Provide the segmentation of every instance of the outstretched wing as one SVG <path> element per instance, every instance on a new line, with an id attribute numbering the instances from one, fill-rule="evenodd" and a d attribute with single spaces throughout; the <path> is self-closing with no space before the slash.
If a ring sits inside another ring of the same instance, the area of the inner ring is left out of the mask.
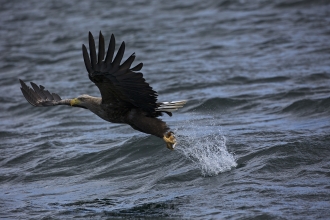
<path id="1" fill-rule="evenodd" d="M 24 83 L 25 82 L 20 79 L 19 80 L 21 84 L 21 90 L 24 96 L 28 102 L 32 105 L 37 107 L 44 106 L 66 105 L 70 105 L 70 103 L 71 99 L 66 99 L 62 100 L 59 95 L 55 93 L 51 93 L 42 86 L 43 85 L 37 86 L 35 83 L 31 82 L 31 84 L 32 88 L 31 88 Z"/>
<path id="2" fill-rule="evenodd" d="M 113 59 L 115 48 L 115 39 L 113 34 L 111 38 L 106 56 L 105 55 L 105 49 L 104 38 L 101 31 L 99 35 L 99 45 L 98 58 L 96 58 L 96 53 L 95 42 L 92 34 L 89 31 L 89 41 L 90 57 L 88 54 L 87 49 L 84 44 L 82 46 L 84 62 L 89 75 L 90 80 L 94 82 L 99 89 L 102 97 L 102 104 L 112 104 L 125 105 L 131 107 L 136 107 L 140 108 L 151 115 L 158 115 L 155 110 L 158 106 L 157 103 L 157 94 L 143 78 L 143 74 L 139 72 L 142 68 L 143 64 L 141 63 L 131 69 L 131 65 L 135 58 L 134 52 L 126 61 L 121 64 L 125 49 L 125 42 L 122 43 L 114 59 Z"/>

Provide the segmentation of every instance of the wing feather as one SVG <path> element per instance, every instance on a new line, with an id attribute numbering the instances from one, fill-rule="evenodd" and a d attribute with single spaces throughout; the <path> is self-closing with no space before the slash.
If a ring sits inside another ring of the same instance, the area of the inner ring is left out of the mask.
<path id="1" fill-rule="evenodd" d="M 55 100 L 55 99 L 50 93 L 48 90 L 45 90 L 44 93 L 46 95 L 46 99 L 51 100 Z"/>
<path id="2" fill-rule="evenodd" d="M 121 75 L 124 74 L 120 72 L 127 71 L 129 69 L 135 59 L 135 53 L 133 53 L 120 67 L 119 71 L 117 71 L 121 73 L 117 73 L 117 75 Z"/>
<path id="3" fill-rule="evenodd" d="M 115 49 L 115 38 L 113 34 L 112 33 L 111 38 L 109 44 L 107 53 L 106 57 L 105 62 L 107 66 L 110 65 L 111 65 Z"/>
<path id="4" fill-rule="evenodd" d="M 97 70 L 96 52 L 95 43 L 93 36 L 90 31 L 89 34 L 89 43 L 90 53 L 91 65 L 94 70 Z"/>
<path id="5" fill-rule="evenodd" d="M 25 84 L 25 82 L 20 79 L 19 79 L 21 86 L 21 90 L 24 96 L 28 102 L 32 105 L 37 107 L 41 106 L 45 106 L 66 105 L 70 105 L 70 99 L 66 99 L 62 100 L 58 94 L 54 93 L 51 94 L 48 90 L 44 90 L 46 89 L 42 85 L 38 86 L 35 83 L 31 82 L 31 84 L 32 88 L 31 88 Z"/>
<path id="6" fill-rule="evenodd" d="M 32 82 L 30 83 L 35 92 L 35 97 L 42 99 L 40 98 L 46 98 L 46 97 L 43 93 L 42 91 L 41 93 L 41 89 L 34 83 Z"/>
<path id="7" fill-rule="evenodd" d="M 88 72 L 92 72 L 93 70 L 93 69 L 91 65 L 91 61 L 90 61 L 87 49 L 85 45 L 82 45 L 83 57 L 86 68 Z"/>
<path id="8" fill-rule="evenodd" d="M 98 59 L 98 63 L 101 63 L 103 61 L 105 53 L 105 47 L 104 38 L 101 32 L 99 34 L 99 48 Z"/>
<path id="9" fill-rule="evenodd" d="M 52 95 L 54 98 L 54 100 L 59 101 L 61 100 L 60 96 L 55 93 L 52 93 Z"/>
<path id="10" fill-rule="evenodd" d="M 143 65 L 143 63 L 140 63 L 134 67 L 129 70 L 133 71 L 140 71 L 142 69 Z"/>
<path id="11" fill-rule="evenodd" d="M 120 63 L 123 57 L 125 49 L 125 44 L 123 41 L 122 43 L 112 64 L 112 73 L 114 73 L 114 75 L 119 68 Z"/>
<path id="12" fill-rule="evenodd" d="M 94 82 L 99 89 L 102 97 L 102 104 L 112 104 L 130 106 L 131 108 L 135 107 L 140 108 L 150 115 L 157 116 L 162 113 L 156 112 L 158 106 L 157 101 L 157 94 L 145 80 L 142 73 L 137 71 L 141 70 L 144 64 L 140 63 L 131 69 L 131 66 L 135 59 L 135 52 L 121 64 L 125 50 L 125 42 L 122 43 L 113 61 L 112 62 L 115 50 L 115 38 L 113 34 L 111 37 L 106 57 L 103 62 L 104 52 L 104 39 L 102 33 L 100 32 L 99 40 L 100 42 L 99 48 L 98 63 L 96 63 L 96 59 L 95 42 L 91 33 L 89 33 L 90 59 L 89 58 L 86 47 L 83 45 L 83 55 L 86 68 L 89 74 L 89 78 Z"/>

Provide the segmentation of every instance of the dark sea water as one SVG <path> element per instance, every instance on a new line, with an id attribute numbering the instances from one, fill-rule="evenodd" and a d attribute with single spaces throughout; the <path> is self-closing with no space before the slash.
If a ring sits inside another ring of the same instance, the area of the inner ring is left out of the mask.
<path id="1" fill-rule="evenodd" d="M 153 1 L 149 0 L 115 1 L 21 1 L 3 0 L 0 9 L 0 219 L 159 219 L 330 219 L 330 2 L 319 0 L 196 1 Z M 82 57 L 81 44 L 88 44 L 88 30 L 96 36 L 101 29 L 108 44 L 112 32 L 117 38 L 117 49 L 120 42 L 126 41 L 126 58 L 135 51 L 137 56 L 135 63 L 144 62 L 143 75 L 159 95 L 159 101 L 188 100 L 187 105 L 170 117 L 162 117 L 177 135 L 178 145 L 175 151 L 168 150 L 161 139 L 138 132 L 126 125 L 108 123 L 86 110 L 61 106 L 40 109 L 29 105 L 21 93 L 18 78 L 44 85 L 49 91 L 58 93 L 62 98 L 74 98 L 81 94 L 99 95 L 98 89 L 89 81 Z"/>

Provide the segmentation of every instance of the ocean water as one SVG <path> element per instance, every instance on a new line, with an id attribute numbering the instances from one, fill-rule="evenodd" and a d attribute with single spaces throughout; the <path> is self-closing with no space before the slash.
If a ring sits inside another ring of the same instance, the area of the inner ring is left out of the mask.
<path id="1" fill-rule="evenodd" d="M 3 0 L 0 10 L 0 219 L 7 219 L 264 219 L 330 219 L 330 2 L 301 0 L 215 1 L 158 1 L 144 0 L 118 1 L 9 1 Z M 160 101 L 188 100 L 188 104 L 170 117 L 162 117 L 176 134 L 179 143 L 174 151 L 168 150 L 161 139 L 135 131 L 126 125 L 108 123 L 86 110 L 62 106 L 39 108 L 29 105 L 22 95 L 18 79 L 43 85 L 50 91 L 57 93 L 63 98 L 74 98 L 81 94 L 99 95 L 98 89 L 89 81 L 82 57 L 81 44 L 88 44 L 88 31 L 97 36 L 101 30 L 107 42 L 113 32 L 117 41 L 117 49 L 123 40 L 126 44 L 125 59 L 135 51 L 137 57 L 135 63 L 144 62 L 142 71 L 146 80 L 158 92 Z"/>

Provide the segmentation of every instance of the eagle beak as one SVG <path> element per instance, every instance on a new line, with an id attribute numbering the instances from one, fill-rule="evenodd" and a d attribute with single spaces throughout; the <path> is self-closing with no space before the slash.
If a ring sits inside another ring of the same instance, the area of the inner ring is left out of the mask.
<path id="1" fill-rule="evenodd" d="M 70 105 L 72 106 L 77 105 L 81 102 L 76 98 L 72 99 L 71 98 Z"/>
<path id="2" fill-rule="evenodd" d="M 163 138 L 163 139 L 166 143 L 166 147 L 171 150 L 174 150 L 176 144 L 176 140 L 173 132 L 169 131 L 171 132 L 166 133 Z"/>

